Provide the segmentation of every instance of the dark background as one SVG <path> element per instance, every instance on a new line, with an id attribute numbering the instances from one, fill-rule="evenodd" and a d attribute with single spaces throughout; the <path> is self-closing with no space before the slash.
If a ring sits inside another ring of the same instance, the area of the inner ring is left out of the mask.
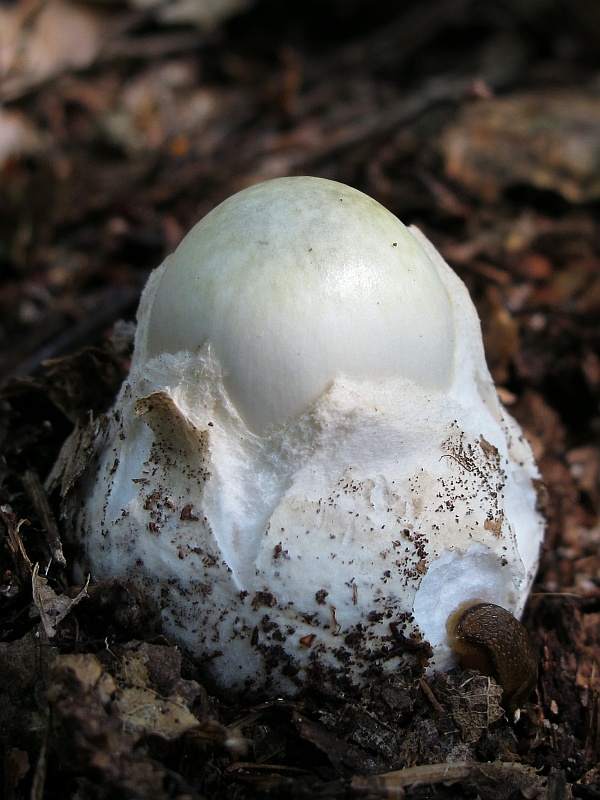
<path id="1" fill-rule="evenodd" d="M 600 797 L 600 606 L 599 509 L 600 275 L 600 5 L 592 0 L 365 2 L 264 0 L 199 23 L 199 3 L 13 2 L 0 2 L 0 374 L 5 381 L 0 398 L 0 735 L 5 798 L 355 796 L 390 797 L 400 778 L 361 789 L 355 776 L 420 767 L 410 797 Z M 73 609 L 53 632 L 42 623 L 77 594 L 62 549 L 56 497 L 47 498 L 42 484 L 72 426 L 107 409 L 127 369 L 130 330 L 116 320 L 132 320 L 143 281 L 195 222 L 225 197 L 253 182 L 288 174 L 314 174 L 350 184 L 374 197 L 403 220 L 421 227 L 467 284 L 480 313 L 488 361 L 501 395 L 532 443 L 547 489 L 548 534 L 540 571 L 525 619 L 541 663 L 538 686 L 519 722 L 492 715 L 482 724 L 480 701 L 498 705 L 487 678 L 404 676 L 391 697 L 330 698 L 250 708 L 206 693 L 201 672 L 157 635 L 152 616 L 126 585 L 105 586 Z M 199 726 L 193 731 L 135 722 L 121 701 L 131 686 L 160 698 L 181 697 Z M 430 764 L 464 762 L 448 787 Z M 132 682 L 123 664 L 133 659 L 138 670 Z M 499 772 L 481 771 L 491 761 Z"/>

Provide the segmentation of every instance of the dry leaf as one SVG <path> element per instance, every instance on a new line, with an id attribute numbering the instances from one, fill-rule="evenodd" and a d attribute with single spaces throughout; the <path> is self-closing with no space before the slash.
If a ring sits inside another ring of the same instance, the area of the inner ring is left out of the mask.
<path id="1" fill-rule="evenodd" d="M 57 595 L 44 577 L 39 574 L 39 565 L 37 562 L 33 568 L 32 581 L 32 591 L 34 604 L 39 613 L 46 636 L 50 639 L 56 635 L 59 624 L 81 600 L 87 596 L 87 589 L 89 582 L 89 577 L 86 584 L 76 597 L 72 599 L 65 595 Z"/>
<path id="2" fill-rule="evenodd" d="M 597 97 L 590 93 L 548 91 L 486 99 L 463 107 L 456 122 L 447 128 L 441 141 L 446 161 L 446 175 L 489 202 L 498 200 L 506 188 L 520 184 L 557 192 L 570 202 L 579 203 L 597 199 L 600 195 L 600 164 L 597 143 L 600 136 L 600 105 Z"/>
<path id="3" fill-rule="evenodd" d="M 44 138 L 25 116 L 16 111 L 6 111 L 0 107 L 0 169 L 12 157 L 23 155 L 31 155 L 41 150 L 44 143 Z"/>
<path id="4" fill-rule="evenodd" d="M 102 43 L 104 15 L 97 10 L 64 0 L 47 0 L 41 3 L 33 3 L 28 0 L 22 0 L 12 7 L 0 8 L 0 76 L 3 80 L 2 97 L 15 98 L 21 93 L 50 79 L 66 69 L 83 69 L 93 63 L 99 52 Z"/>
<path id="5" fill-rule="evenodd" d="M 199 721 L 189 710 L 183 699 L 175 693 L 165 698 L 149 686 L 149 675 L 143 654 L 132 653 L 122 659 L 120 666 L 120 677 L 122 686 L 116 696 L 115 701 L 124 719 L 125 730 L 139 739 L 149 735 L 155 735 L 168 740 L 175 740 L 185 733 L 199 727 Z"/>

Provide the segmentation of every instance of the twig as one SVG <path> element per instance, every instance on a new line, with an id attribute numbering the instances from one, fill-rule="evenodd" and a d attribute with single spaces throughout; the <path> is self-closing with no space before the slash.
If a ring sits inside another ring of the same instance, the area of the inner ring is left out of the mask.
<path id="1" fill-rule="evenodd" d="M 464 761 L 459 762 L 417 766 L 373 776 L 356 776 L 351 780 L 350 793 L 355 797 L 371 796 L 399 800 L 405 796 L 404 787 L 419 784 L 453 783 L 466 778 L 477 765 Z"/>
<path id="2" fill-rule="evenodd" d="M 27 470 L 22 477 L 22 481 L 24 488 L 45 531 L 48 544 L 50 549 L 52 560 L 55 564 L 62 568 L 66 567 L 66 560 L 63 553 L 59 531 L 48 501 L 46 494 L 37 472 L 31 470 Z"/>

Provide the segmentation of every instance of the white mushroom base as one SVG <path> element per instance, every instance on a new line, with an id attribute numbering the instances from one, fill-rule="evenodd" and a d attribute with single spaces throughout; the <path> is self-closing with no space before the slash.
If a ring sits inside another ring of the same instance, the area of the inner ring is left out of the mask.
<path id="1" fill-rule="evenodd" d="M 431 389 L 405 378 L 362 379 L 340 375 L 306 412 L 270 435 L 249 431 L 224 387 L 221 365 L 208 342 L 195 352 L 166 353 L 145 361 L 143 343 L 147 334 L 140 322 L 132 371 L 95 447 L 95 463 L 87 469 L 77 494 L 88 501 L 74 522 L 74 535 L 80 547 L 80 570 L 98 580 L 116 576 L 129 579 L 147 592 L 161 608 L 165 633 L 204 663 L 217 684 L 231 689 L 294 693 L 309 683 L 332 687 L 364 683 L 369 675 L 398 669 L 405 657 L 400 636 L 427 640 L 433 648 L 432 666 L 446 668 L 454 663 L 445 627 L 449 615 L 463 602 L 476 598 L 498 604 L 519 616 L 535 574 L 544 524 L 536 508 L 538 475 L 530 449 L 515 422 L 502 410 L 485 364 L 477 316 L 464 286 L 419 232 L 410 231 L 429 255 L 450 296 L 456 329 L 455 366 L 449 389 Z M 151 278 L 142 301 L 140 320 L 153 299 L 164 265 Z"/>

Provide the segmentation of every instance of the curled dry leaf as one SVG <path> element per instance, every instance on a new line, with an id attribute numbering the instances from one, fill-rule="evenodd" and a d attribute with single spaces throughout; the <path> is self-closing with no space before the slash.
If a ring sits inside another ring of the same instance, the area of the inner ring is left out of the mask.
<path id="1" fill-rule="evenodd" d="M 39 566 L 37 562 L 33 568 L 32 585 L 33 602 L 39 613 L 46 636 L 51 639 L 56 636 L 58 626 L 78 603 L 87 596 L 87 588 L 89 580 L 73 600 L 65 595 L 60 595 L 54 592 L 47 579 L 39 574 Z"/>

